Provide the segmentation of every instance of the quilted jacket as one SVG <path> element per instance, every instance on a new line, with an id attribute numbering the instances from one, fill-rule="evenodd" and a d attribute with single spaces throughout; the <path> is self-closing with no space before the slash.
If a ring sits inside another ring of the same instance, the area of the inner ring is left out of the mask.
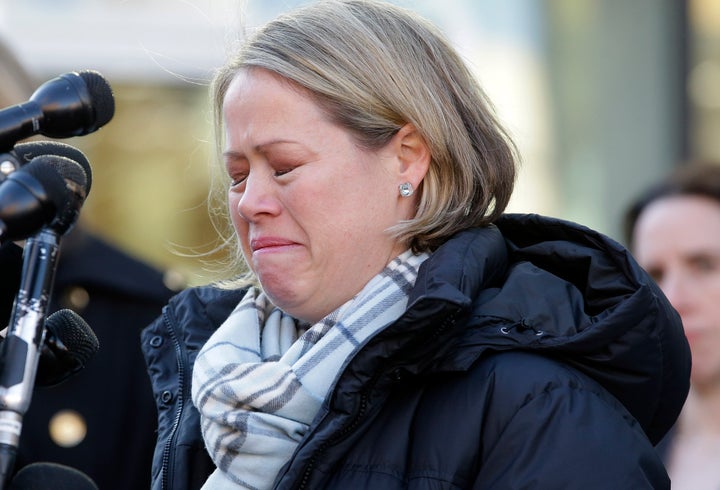
<path id="1" fill-rule="evenodd" d="M 536 215 L 506 215 L 493 226 L 461 232 L 436 250 L 421 268 L 404 315 L 368 341 L 337 377 L 331 395 L 274 485 L 278 489 L 620 489 L 670 488 L 668 477 L 653 447 L 673 425 L 689 389 L 690 355 L 679 317 L 657 287 L 622 246 L 601 234 L 576 224 Z M 197 412 L 189 398 L 192 366 L 198 350 L 242 297 L 242 291 L 227 291 L 208 286 L 183 291 L 170 302 L 159 319 L 143 331 L 143 345 L 159 411 L 159 430 L 153 470 L 153 489 L 198 489 L 214 467 L 203 447 Z"/>

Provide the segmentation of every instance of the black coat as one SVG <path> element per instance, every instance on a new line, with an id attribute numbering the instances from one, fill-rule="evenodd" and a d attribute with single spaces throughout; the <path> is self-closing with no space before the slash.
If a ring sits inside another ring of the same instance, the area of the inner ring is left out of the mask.
<path id="1" fill-rule="evenodd" d="M 550 489 L 669 488 L 669 480 L 653 446 L 674 423 L 689 389 L 690 355 L 679 317 L 656 286 L 621 246 L 600 234 L 574 224 L 532 215 L 507 215 L 492 227 L 462 232 L 442 246 L 422 265 L 405 314 L 366 343 L 338 378 L 331 394 L 292 458 L 278 477 L 274 488 L 397 489 L 480 489 L 545 488 Z M 243 292 L 201 288 L 180 293 L 164 310 L 162 317 L 143 332 L 143 345 L 160 410 L 159 438 L 153 471 L 153 489 L 198 489 L 213 467 L 203 449 L 197 412 L 189 398 L 191 371 L 197 351 L 238 302 Z"/>
<path id="2" fill-rule="evenodd" d="M 176 293 L 164 286 L 163 273 L 133 258 L 93 236 L 76 229 L 63 239 L 49 312 L 62 308 L 74 308 L 95 332 L 101 348 L 82 370 L 57 386 L 36 388 L 32 394 L 30 408 L 24 416 L 16 469 L 33 462 L 55 462 L 76 468 L 91 476 L 102 490 L 121 490 L 149 488 L 152 456 L 155 443 L 157 418 L 155 404 L 140 347 L 140 330 L 158 316 L 171 296 Z M 7 323 L 21 276 L 22 257 L 20 248 L 10 244 L 2 247 L 0 262 L 2 273 L 0 300 L 0 321 Z M 87 433 L 80 444 L 69 447 L 58 445 L 50 436 L 49 427 L 54 416 L 62 412 L 73 413 L 86 424 Z"/>

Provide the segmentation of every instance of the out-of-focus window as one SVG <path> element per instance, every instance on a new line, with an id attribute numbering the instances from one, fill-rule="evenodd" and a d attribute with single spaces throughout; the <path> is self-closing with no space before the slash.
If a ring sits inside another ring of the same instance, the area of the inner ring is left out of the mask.
<path id="1" fill-rule="evenodd" d="M 690 147 L 693 157 L 720 162 L 720 2 L 713 0 L 689 0 L 690 51 L 687 91 L 690 110 Z"/>

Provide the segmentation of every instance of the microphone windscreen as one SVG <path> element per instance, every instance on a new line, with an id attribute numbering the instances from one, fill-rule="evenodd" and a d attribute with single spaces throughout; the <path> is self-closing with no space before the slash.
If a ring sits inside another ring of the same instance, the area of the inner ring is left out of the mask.
<path id="1" fill-rule="evenodd" d="M 21 143 L 14 146 L 14 151 L 23 162 L 28 162 L 38 156 L 45 155 L 54 155 L 68 158 L 78 163 L 84 169 L 86 176 L 86 193 L 89 193 L 92 185 L 92 171 L 90 163 L 84 153 L 78 149 L 70 145 L 55 141 L 36 141 Z"/>
<path id="2" fill-rule="evenodd" d="M 86 84 L 88 91 L 93 102 L 93 108 L 96 120 L 94 130 L 106 124 L 113 118 L 115 109 L 114 98 L 112 88 L 106 79 L 98 72 L 91 70 L 84 70 L 78 74 Z"/>
<path id="3" fill-rule="evenodd" d="M 96 354 L 99 349 L 99 342 L 94 332 L 81 316 L 69 309 L 62 309 L 50 315 L 46 320 L 45 325 L 57 338 L 63 342 L 70 356 L 74 357 L 77 362 L 84 365 Z"/>
<path id="4" fill-rule="evenodd" d="M 54 386 L 80 371 L 99 349 L 99 342 L 94 332 L 84 320 L 74 311 L 67 309 L 62 309 L 48 316 L 45 322 L 47 332 L 38 364 L 35 382 L 36 386 Z"/>
<path id="5" fill-rule="evenodd" d="M 87 475 L 82 472 L 71 467 L 55 463 L 43 462 L 29 464 L 19 470 L 10 483 L 9 490 L 99 490 L 95 482 Z"/>
<path id="6" fill-rule="evenodd" d="M 40 184 L 46 195 L 49 202 L 53 204 L 56 211 L 63 208 L 68 197 L 68 192 L 64 178 L 59 169 L 55 166 L 46 161 L 32 161 L 21 169 L 15 176 L 20 176 L 23 172 L 33 177 Z M 18 207 L 17 203 L 9 203 L 13 207 Z"/>
<path id="7" fill-rule="evenodd" d="M 35 161 L 41 161 L 56 169 L 63 178 L 70 181 L 81 188 L 84 194 L 87 187 L 87 179 L 85 171 L 78 163 L 71 159 L 57 155 L 41 155 L 32 160 L 28 165 L 29 166 Z"/>

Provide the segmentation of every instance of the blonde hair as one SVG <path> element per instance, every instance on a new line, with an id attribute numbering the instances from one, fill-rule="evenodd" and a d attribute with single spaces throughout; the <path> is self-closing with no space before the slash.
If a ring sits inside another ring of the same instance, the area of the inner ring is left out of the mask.
<path id="1" fill-rule="evenodd" d="M 375 149 L 384 146 L 405 123 L 412 123 L 424 137 L 432 156 L 430 167 L 422 185 L 417 213 L 413 219 L 398 224 L 390 231 L 417 251 L 433 250 L 458 230 L 490 224 L 505 210 L 514 188 L 517 161 L 515 146 L 496 118 L 492 104 L 462 59 L 438 29 L 417 14 L 403 8 L 376 0 L 322 0 L 281 16 L 267 24 L 248 38 L 239 51 L 215 76 L 212 87 L 217 143 L 221 146 L 222 106 L 228 86 L 240 69 L 259 67 L 278 74 L 308 91 L 331 120 L 350 131 L 364 148 Z"/>

